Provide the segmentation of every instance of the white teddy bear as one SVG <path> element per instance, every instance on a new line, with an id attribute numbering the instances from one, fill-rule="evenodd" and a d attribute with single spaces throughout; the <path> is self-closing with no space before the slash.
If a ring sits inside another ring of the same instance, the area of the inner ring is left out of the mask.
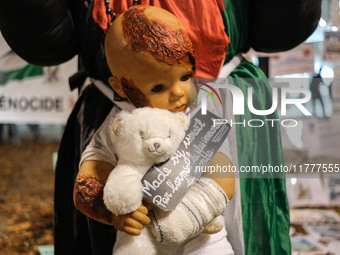
<path id="1" fill-rule="evenodd" d="M 118 158 L 118 162 L 116 166 L 109 176 L 105 186 L 103 199 L 107 209 L 116 215 L 120 215 L 129 213 L 139 208 L 142 202 L 143 195 L 141 179 L 151 166 L 165 161 L 173 155 L 184 137 L 189 125 L 189 118 L 183 113 L 173 113 L 169 111 L 150 107 L 136 109 L 131 112 L 123 111 L 117 114 L 113 122 L 112 129 L 112 136 L 115 146 L 114 150 Z M 153 244 L 148 232 L 144 227 L 140 236 L 131 236 L 119 231 L 115 247 L 114 248 L 114 254 L 143 254 L 142 250 L 146 248 L 147 254 L 155 254 Z"/>
<path id="2" fill-rule="evenodd" d="M 112 136 L 114 147 L 113 149 L 118 158 L 117 165 L 110 174 L 104 188 L 103 200 L 108 210 L 117 215 L 127 214 L 139 208 L 142 202 L 143 195 L 141 179 L 152 165 L 166 161 L 173 155 L 182 141 L 189 126 L 189 117 L 182 113 L 173 113 L 167 110 L 146 107 L 136 109 L 130 112 L 124 111 L 117 114 L 112 123 Z M 157 208 L 153 209 L 151 225 L 143 229 L 140 236 L 132 236 L 118 230 L 118 232 L 113 254 L 131 255 L 136 254 L 150 255 L 157 254 L 155 243 L 167 245 L 178 244 L 201 233 L 205 228 L 205 232 L 214 233 L 222 229 L 224 225 L 224 219 L 220 214 L 225 210 L 228 200 L 223 190 L 212 179 L 201 177 L 191 188 L 173 212 L 166 212 Z"/>

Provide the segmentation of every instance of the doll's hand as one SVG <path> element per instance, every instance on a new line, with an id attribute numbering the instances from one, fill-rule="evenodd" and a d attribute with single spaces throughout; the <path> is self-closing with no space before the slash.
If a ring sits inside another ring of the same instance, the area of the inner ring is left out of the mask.
<path id="1" fill-rule="evenodd" d="M 141 229 L 143 229 L 144 225 L 149 224 L 151 219 L 147 216 L 148 212 L 148 208 L 143 205 L 141 205 L 137 210 L 125 215 L 122 215 L 114 216 L 113 221 L 114 226 L 119 230 L 131 235 L 137 236 L 141 234 Z"/>

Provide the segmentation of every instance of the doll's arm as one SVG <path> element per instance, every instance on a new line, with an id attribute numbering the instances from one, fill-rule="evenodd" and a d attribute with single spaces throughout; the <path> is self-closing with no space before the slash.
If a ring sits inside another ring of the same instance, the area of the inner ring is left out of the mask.
<path id="1" fill-rule="evenodd" d="M 111 171 L 115 167 L 107 162 L 89 160 L 82 163 L 77 177 L 75 182 L 74 191 L 74 202 L 77 209 L 87 216 L 102 223 L 115 226 L 119 230 L 131 235 L 139 235 L 144 225 L 148 224 L 150 220 L 148 216 L 148 208 L 142 205 L 135 211 L 126 215 L 121 215 L 115 216 L 110 212 L 106 208 L 103 201 L 103 190 L 106 181 Z"/>
<path id="2" fill-rule="evenodd" d="M 229 199 L 229 200 L 232 199 L 234 193 L 235 185 L 235 180 L 234 173 L 232 172 L 226 172 L 220 173 L 216 172 L 212 173 L 207 172 L 203 175 L 212 178 L 224 191 Z M 232 165 L 232 163 L 229 158 L 222 153 L 218 151 L 215 155 L 209 164 L 209 166 L 217 165 L 221 166 L 225 166 Z"/>
<path id="3" fill-rule="evenodd" d="M 75 27 L 70 13 L 70 9 L 66 0 L 52 0 L 48 1 L 42 0 L 18 0 L 14 1 L 0 0 L 0 29 L 7 42 L 16 53 L 21 57 L 32 64 L 43 65 L 47 66 L 59 64 L 73 57 L 78 50 L 78 45 L 75 32 Z"/>

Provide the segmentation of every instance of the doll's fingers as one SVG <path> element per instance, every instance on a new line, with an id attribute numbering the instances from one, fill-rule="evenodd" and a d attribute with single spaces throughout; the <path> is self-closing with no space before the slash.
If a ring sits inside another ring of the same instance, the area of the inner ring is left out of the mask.
<path id="1" fill-rule="evenodd" d="M 137 210 L 137 211 L 132 212 L 130 215 L 130 217 L 142 224 L 145 225 L 150 223 L 150 218 L 146 215 Z"/>
<path id="2" fill-rule="evenodd" d="M 126 233 L 132 235 L 137 236 L 141 234 L 141 230 L 130 227 L 126 227 L 122 230 Z"/>
<path id="3" fill-rule="evenodd" d="M 143 214 L 147 215 L 148 214 L 148 210 L 147 207 L 142 204 L 137 210 L 138 211 L 142 213 Z"/>
<path id="4" fill-rule="evenodd" d="M 125 226 L 127 227 L 131 227 L 136 229 L 140 229 L 141 230 L 144 226 L 140 223 L 132 218 L 127 218 L 125 222 Z"/>

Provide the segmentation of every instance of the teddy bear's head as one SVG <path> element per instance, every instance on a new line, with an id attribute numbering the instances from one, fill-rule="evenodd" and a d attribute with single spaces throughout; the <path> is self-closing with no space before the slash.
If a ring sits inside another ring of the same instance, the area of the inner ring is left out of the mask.
<path id="1" fill-rule="evenodd" d="M 124 111 L 117 114 L 113 121 L 112 128 L 112 133 L 114 141 L 116 154 L 119 160 L 126 162 L 130 162 L 136 165 L 151 165 L 165 161 L 174 153 L 185 136 L 185 132 L 188 128 L 189 124 L 189 118 L 183 113 L 174 113 L 166 110 L 155 108 L 146 107 L 144 108 L 138 108 L 130 112 Z"/>

